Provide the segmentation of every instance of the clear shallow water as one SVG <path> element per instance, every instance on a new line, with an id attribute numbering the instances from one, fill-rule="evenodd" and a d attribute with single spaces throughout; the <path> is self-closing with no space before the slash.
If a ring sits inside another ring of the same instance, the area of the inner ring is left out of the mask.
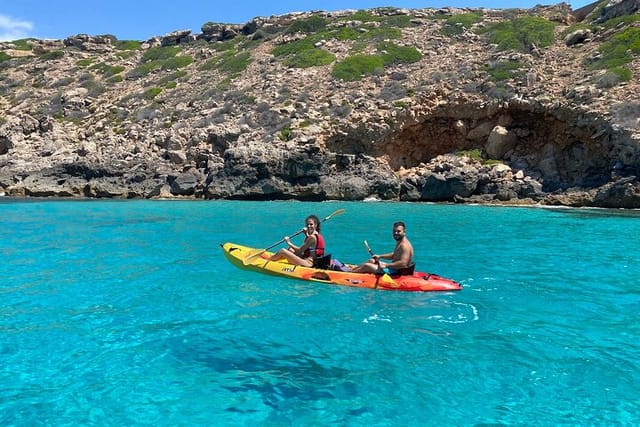
<path id="1" fill-rule="evenodd" d="M 640 423 L 640 405 L 637 394 L 640 377 L 640 262 L 640 212 L 386 203 L 214 202 L 127 201 L 0 201 L 0 425 L 459 425 L 494 424 L 543 425 L 630 425 Z M 392 246 L 391 223 L 402 218 L 417 252 L 418 269 L 457 279 L 465 288 L 458 293 L 404 293 L 364 290 L 281 279 L 239 270 L 225 261 L 218 245 L 228 240 L 263 248 L 300 229 L 308 212 L 323 217 L 342 207 L 347 212 L 322 224 L 329 251 L 345 262 L 365 260 L 364 238 L 378 253 Z"/>

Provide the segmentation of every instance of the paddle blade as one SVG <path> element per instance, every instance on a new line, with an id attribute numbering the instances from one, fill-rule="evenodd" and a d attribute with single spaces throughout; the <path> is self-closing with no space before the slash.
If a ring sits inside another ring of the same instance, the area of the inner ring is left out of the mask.
<path id="1" fill-rule="evenodd" d="M 252 262 L 266 251 L 265 249 L 256 249 L 249 251 L 242 261 L 244 266 L 251 264 Z"/>
<path id="2" fill-rule="evenodd" d="M 364 244 L 367 250 L 372 257 L 374 254 L 372 250 L 368 244 L 367 240 L 364 240 Z"/>
<path id="3" fill-rule="evenodd" d="M 342 214 L 346 212 L 345 209 L 338 209 L 326 217 L 321 221 L 323 222 L 335 216 L 341 215 Z"/>
<path id="4" fill-rule="evenodd" d="M 380 284 L 384 284 L 387 287 L 393 288 L 397 288 L 401 285 L 395 281 L 392 277 L 385 273 L 385 274 L 380 277 L 379 282 Z"/>

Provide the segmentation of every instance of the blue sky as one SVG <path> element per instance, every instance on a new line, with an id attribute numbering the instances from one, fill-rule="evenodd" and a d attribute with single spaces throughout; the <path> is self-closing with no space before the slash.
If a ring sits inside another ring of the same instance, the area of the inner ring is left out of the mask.
<path id="1" fill-rule="evenodd" d="M 0 41 L 32 37 L 43 39 L 63 39 L 71 35 L 84 33 L 92 35 L 111 34 L 122 40 L 145 40 L 177 30 L 190 29 L 195 34 L 200 33 L 202 24 L 207 22 L 244 23 L 258 16 L 280 15 L 288 12 L 318 10 L 332 11 L 346 9 L 364 9 L 386 6 L 413 8 L 463 7 L 480 8 L 530 8 L 538 4 L 556 4 L 560 2 L 546 3 L 534 0 L 384 0 L 243 0 L 239 1 L 209 0 L 185 0 L 172 2 L 141 0 L 71 0 L 53 1 L 31 0 L 0 0 Z M 588 0 L 570 0 L 569 4 L 576 9 L 592 2 Z"/>

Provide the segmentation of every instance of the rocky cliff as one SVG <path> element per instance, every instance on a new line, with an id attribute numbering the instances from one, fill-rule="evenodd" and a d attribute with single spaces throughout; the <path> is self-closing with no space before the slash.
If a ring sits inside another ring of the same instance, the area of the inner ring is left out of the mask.
<path id="1" fill-rule="evenodd" d="M 378 9 L 327 13 L 322 11 L 256 18 L 242 25 L 204 22 L 200 33 L 177 31 L 145 41 L 121 41 L 112 36 L 75 35 L 63 40 L 24 39 L 0 44 L 0 194 L 11 196 L 51 196 L 136 198 L 173 197 L 246 199 L 357 200 L 372 198 L 389 200 L 524 203 L 640 208 L 640 123 L 639 76 L 640 31 L 639 0 L 619 0 L 596 3 L 574 12 L 567 4 L 526 9 Z"/>

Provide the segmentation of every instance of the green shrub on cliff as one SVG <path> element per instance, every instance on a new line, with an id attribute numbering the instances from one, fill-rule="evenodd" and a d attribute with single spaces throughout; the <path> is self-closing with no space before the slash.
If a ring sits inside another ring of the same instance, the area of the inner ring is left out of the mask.
<path id="1" fill-rule="evenodd" d="M 332 71 L 332 75 L 336 78 L 348 81 L 353 81 L 360 80 L 363 75 L 368 75 L 372 74 L 378 70 L 384 70 L 384 60 L 382 56 L 378 55 L 364 55 L 360 54 L 348 57 L 341 61 L 335 64 Z"/>
<path id="2" fill-rule="evenodd" d="M 599 47 L 600 57 L 596 60 L 588 64 L 589 68 L 596 69 L 608 69 L 621 66 L 630 62 L 634 59 L 634 55 L 640 54 L 640 28 L 636 27 L 630 27 L 613 36 Z"/>
<path id="3" fill-rule="evenodd" d="M 345 21 L 359 21 L 364 23 L 371 22 L 378 22 L 382 19 L 368 10 L 359 10 L 349 16 L 342 17 L 340 20 Z"/>
<path id="4" fill-rule="evenodd" d="M 294 55 L 301 51 L 308 49 L 314 49 L 317 42 L 320 41 L 320 38 L 311 36 L 301 39 L 297 40 L 287 43 L 279 45 L 273 48 L 271 52 L 273 56 L 280 57 L 290 55 Z"/>
<path id="5" fill-rule="evenodd" d="M 148 75 L 156 69 L 159 68 L 157 64 L 153 62 L 145 63 L 140 65 L 136 67 L 126 75 L 130 78 L 136 78 Z"/>
<path id="6" fill-rule="evenodd" d="M 287 141 L 291 139 L 292 135 L 290 124 L 285 124 L 282 128 L 278 134 L 278 138 L 283 141 Z"/>
<path id="7" fill-rule="evenodd" d="M 630 69 L 623 67 L 614 67 L 609 69 L 603 74 L 595 78 L 594 82 L 598 88 L 610 88 L 616 86 L 622 82 L 630 81 L 632 77 L 632 72 Z"/>
<path id="8" fill-rule="evenodd" d="M 421 59 L 422 55 L 414 46 L 400 46 L 390 42 L 383 43 L 379 43 L 376 47 L 380 53 L 375 55 L 357 54 L 348 57 L 334 65 L 332 75 L 336 78 L 348 81 L 360 80 L 363 76 L 372 74 L 383 71 L 385 65 L 416 62 Z"/>
<path id="9" fill-rule="evenodd" d="M 231 51 L 236 51 L 240 42 L 240 37 L 235 37 L 235 38 L 223 41 L 219 41 L 214 43 L 208 43 L 207 46 L 214 50 L 218 52 Z"/>
<path id="10" fill-rule="evenodd" d="M 105 63 L 101 63 L 93 65 L 88 69 L 94 70 L 104 75 L 105 79 L 106 78 L 113 76 L 122 72 L 126 68 L 123 66 L 112 66 Z"/>
<path id="11" fill-rule="evenodd" d="M 60 58 L 64 57 L 64 52 L 61 50 L 53 50 L 48 52 L 47 52 L 39 56 L 40 59 L 45 61 L 50 60 L 60 59 Z"/>
<path id="12" fill-rule="evenodd" d="M 226 78 L 228 78 L 227 84 L 240 73 L 245 70 L 247 66 L 251 63 L 251 54 L 247 52 L 234 53 L 233 51 L 228 51 L 210 59 L 199 67 L 199 69 L 204 71 L 209 70 L 218 70 L 218 71 L 232 74 Z"/>
<path id="13" fill-rule="evenodd" d="M 180 47 L 174 46 L 167 46 L 165 47 L 154 47 L 147 50 L 144 54 L 142 60 L 142 64 L 133 69 L 128 75 L 128 77 L 133 78 L 144 76 L 156 70 L 173 70 L 182 68 L 192 63 L 194 59 L 188 55 L 178 55 L 181 51 Z"/>
<path id="14" fill-rule="evenodd" d="M 502 81 L 522 75 L 521 69 L 526 66 L 518 61 L 512 60 L 507 61 L 502 61 L 493 63 L 488 65 L 485 69 L 489 74 L 493 81 Z"/>
<path id="15" fill-rule="evenodd" d="M 511 20 L 500 22 L 490 26 L 486 31 L 488 34 L 490 42 L 498 45 L 498 50 L 506 50 L 511 49 L 524 52 L 529 52 L 534 45 L 538 47 L 549 47 L 554 41 L 554 31 L 556 24 L 546 19 L 537 17 L 526 16 Z"/>
<path id="16" fill-rule="evenodd" d="M 276 57 L 282 57 L 285 65 L 292 67 L 302 68 L 327 65 L 335 61 L 335 55 L 330 52 L 319 47 L 326 40 L 334 39 L 342 41 L 352 41 L 356 42 L 351 52 L 362 52 L 371 42 L 387 42 L 392 39 L 401 38 L 402 34 L 398 27 L 406 27 L 411 25 L 411 17 L 407 15 L 394 15 L 381 17 L 365 10 L 360 10 L 351 15 L 338 18 L 338 22 L 344 21 L 359 22 L 358 29 L 348 25 L 328 30 L 328 23 L 326 19 L 316 15 L 294 22 L 286 31 L 307 33 L 306 37 L 279 45 L 273 48 L 271 53 Z M 393 51 L 386 55 L 386 62 L 413 62 L 422 55 L 413 47 L 401 47 L 389 44 L 388 48 Z"/>
<path id="17" fill-rule="evenodd" d="M 159 85 L 165 85 L 170 82 L 180 79 L 188 75 L 188 73 L 187 72 L 183 70 L 179 70 L 172 73 L 168 75 L 164 76 L 159 79 L 155 82 Z"/>
<path id="18" fill-rule="evenodd" d="M 0 62 L 3 62 L 11 59 L 11 55 L 10 57 L 7 53 L 0 51 Z"/>
<path id="19" fill-rule="evenodd" d="M 485 158 L 485 157 L 480 149 L 470 149 L 468 150 L 463 150 L 456 152 L 456 155 L 469 158 L 472 160 L 479 162 L 483 165 L 487 166 L 491 166 L 497 164 L 503 164 L 504 162 L 500 160 L 494 159 L 489 159 Z"/>
<path id="20" fill-rule="evenodd" d="M 146 90 L 143 95 L 144 97 L 145 98 L 150 100 L 153 99 L 162 92 L 162 88 L 157 87 L 153 87 Z"/>
<path id="21" fill-rule="evenodd" d="M 125 79 L 119 74 L 117 74 L 107 79 L 106 82 L 112 84 L 118 83 L 123 81 Z"/>
<path id="22" fill-rule="evenodd" d="M 314 66 L 319 66 L 328 65 L 335 61 L 335 55 L 323 49 L 314 48 L 312 49 L 306 49 L 295 54 L 284 60 L 284 64 L 291 67 L 300 68 L 306 68 Z"/>
<path id="23" fill-rule="evenodd" d="M 635 14 L 631 15 L 626 15 L 608 20 L 604 23 L 604 27 L 608 29 L 616 28 L 622 25 L 628 25 L 633 24 L 640 21 L 640 14 Z"/>
<path id="24" fill-rule="evenodd" d="M 620 30 L 613 34 L 598 47 L 599 54 L 596 58 L 590 57 L 585 62 L 586 67 L 592 70 L 607 70 L 604 74 L 597 75 L 593 78 L 593 82 L 600 88 L 608 88 L 613 87 L 622 82 L 628 81 L 633 78 L 633 72 L 628 68 L 624 66 L 634 60 L 640 53 L 640 28 L 636 25 L 640 20 L 640 15 L 636 14 L 612 19 L 604 23 L 604 27 L 609 34 L 613 28 Z"/>
<path id="25" fill-rule="evenodd" d="M 80 77 L 79 81 L 79 85 L 87 89 L 88 91 L 88 96 L 93 97 L 97 97 L 106 91 L 106 89 L 101 83 L 97 82 L 91 73 L 86 73 Z"/>
<path id="26" fill-rule="evenodd" d="M 218 62 L 216 68 L 224 72 L 237 73 L 244 71 L 251 61 L 251 56 L 249 52 L 240 52 L 242 53 L 234 54 L 223 55 Z"/>
<path id="27" fill-rule="evenodd" d="M 383 42 L 376 46 L 378 51 L 382 52 L 381 54 L 386 65 L 397 63 L 411 63 L 419 61 L 422 57 L 422 55 L 414 46 L 400 46 L 390 42 Z"/>
<path id="28" fill-rule="evenodd" d="M 383 16 L 379 16 L 368 10 L 359 10 L 352 14 L 339 18 L 338 21 L 358 21 L 362 23 L 364 27 L 374 28 L 370 24 L 375 23 L 381 27 L 388 27 L 403 28 L 411 26 L 412 24 L 410 15 L 400 14 L 393 14 L 392 12 L 397 8 L 387 7 L 385 8 L 377 8 L 377 10 L 383 12 Z M 384 14 L 385 10 L 391 14 Z"/>
<path id="29" fill-rule="evenodd" d="M 142 62 L 147 63 L 154 61 L 161 61 L 169 59 L 174 57 L 180 52 L 180 48 L 177 46 L 165 46 L 163 47 L 152 47 L 147 50 L 143 55 Z"/>
<path id="30" fill-rule="evenodd" d="M 114 47 L 118 50 L 130 50 L 134 51 L 136 50 L 140 50 L 141 46 L 142 43 L 140 41 L 132 40 L 116 40 L 114 43 Z"/>
<path id="31" fill-rule="evenodd" d="M 88 67 L 93 64 L 93 59 L 91 58 L 84 58 L 86 59 L 81 59 L 75 62 L 78 67 Z"/>
<path id="32" fill-rule="evenodd" d="M 445 22 L 441 30 L 442 33 L 449 36 L 455 35 L 463 33 L 465 29 L 469 29 L 476 23 L 482 21 L 482 16 L 477 13 L 464 13 L 447 17 Z"/>
<path id="33" fill-rule="evenodd" d="M 161 68 L 164 70 L 174 70 L 182 68 L 189 65 L 193 62 L 193 58 L 188 55 L 180 55 L 166 60 L 161 62 Z"/>
<path id="34" fill-rule="evenodd" d="M 482 153 L 480 149 L 471 149 L 467 150 L 461 150 L 455 153 L 459 156 L 467 157 L 473 160 L 481 162 L 483 159 Z"/>
<path id="35" fill-rule="evenodd" d="M 27 51 L 31 51 L 33 48 L 32 42 L 33 42 L 37 39 L 29 38 L 25 38 L 27 39 L 22 39 L 16 40 L 12 42 L 15 47 L 16 50 Z"/>
<path id="36" fill-rule="evenodd" d="M 251 62 L 251 53 L 245 52 L 234 53 L 233 51 L 228 51 L 210 59 L 199 67 L 199 69 L 204 71 L 209 70 L 217 70 L 228 75 L 225 77 L 218 83 L 217 88 L 221 90 L 227 90 L 233 80 L 243 71 L 247 68 Z"/>
<path id="37" fill-rule="evenodd" d="M 293 33 L 300 32 L 309 34 L 319 32 L 325 29 L 327 24 L 327 20 L 317 15 L 313 15 L 308 18 L 297 20 L 288 27 L 286 31 L 288 33 Z"/>
<path id="38" fill-rule="evenodd" d="M 223 42 L 212 43 L 208 44 L 219 53 L 198 66 L 198 69 L 202 71 L 216 70 L 227 74 L 217 85 L 217 89 L 222 91 L 227 90 L 231 83 L 241 72 L 245 70 L 252 61 L 251 50 L 258 42 L 240 36 Z"/>
<path id="39" fill-rule="evenodd" d="M 331 64 L 335 60 L 335 56 L 326 50 L 316 47 L 316 43 L 320 42 L 324 38 L 328 35 L 322 32 L 321 34 L 313 35 L 288 43 L 276 46 L 272 51 L 272 54 L 277 57 L 284 57 L 284 64 L 291 67 L 302 68 L 307 68 L 313 66 L 319 66 Z"/>
<path id="40" fill-rule="evenodd" d="M 360 36 L 360 32 L 353 28 L 349 27 L 343 27 L 336 30 L 332 33 L 335 39 L 342 41 L 353 40 L 358 40 Z"/>
<path id="41" fill-rule="evenodd" d="M 375 42 L 380 41 L 384 41 L 394 39 L 399 39 L 402 37 L 402 33 L 400 29 L 396 28 L 388 27 L 382 27 L 369 29 L 361 34 L 359 38 L 361 40 L 369 40 Z"/>
<path id="42" fill-rule="evenodd" d="M 389 27 L 404 28 L 409 27 L 413 25 L 411 21 L 412 20 L 411 16 L 407 15 L 392 15 L 384 18 L 383 21 L 383 25 Z"/>

